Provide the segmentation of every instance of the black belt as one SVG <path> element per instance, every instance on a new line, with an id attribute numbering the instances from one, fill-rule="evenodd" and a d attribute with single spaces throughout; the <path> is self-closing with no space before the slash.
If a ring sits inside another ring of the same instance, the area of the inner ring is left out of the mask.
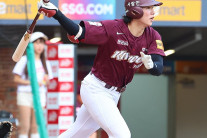
<path id="1" fill-rule="evenodd" d="M 116 87 L 116 91 L 121 93 L 125 91 L 126 90 L 126 86 L 122 87 Z M 108 84 L 105 84 L 105 88 L 109 89 L 113 87 L 115 87 Z M 90 72 L 91 75 L 94 73 Z M 94 74 L 94 76 L 95 76 L 95 75 Z M 100 79 L 100 81 L 101 81 L 101 80 Z"/>
<path id="2" fill-rule="evenodd" d="M 116 87 L 116 91 L 120 92 L 121 93 L 125 91 L 126 90 L 126 86 L 122 87 Z M 114 87 L 108 84 L 106 84 L 105 87 L 106 88 L 110 89 L 110 88 Z"/>

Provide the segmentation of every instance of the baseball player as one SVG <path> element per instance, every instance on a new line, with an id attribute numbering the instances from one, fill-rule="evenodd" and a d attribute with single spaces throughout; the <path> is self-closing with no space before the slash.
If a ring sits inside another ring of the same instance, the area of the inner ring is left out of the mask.
<path id="1" fill-rule="evenodd" d="M 131 82 L 136 69 L 143 65 L 148 69 L 149 73 L 153 75 L 161 75 L 163 68 L 163 64 L 164 50 L 160 34 L 151 27 L 155 14 L 154 7 L 162 5 L 162 3 L 154 0 L 125 0 L 125 6 L 126 14 L 122 19 L 108 20 L 97 22 L 81 21 L 79 25 L 74 23 L 74 22 L 63 15 L 60 10 L 51 3 L 44 4 L 42 1 L 38 4 L 39 12 L 41 12 L 46 16 L 55 18 L 62 26 L 67 31 L 69 40 L 72 42 L 77 43 L 93 44 L 98 45 L 98 49 L 93 66 L 90 73 L 83 79 L 81 86 L 81 92 L 80 92 L 83 104 L 73 125 L 66 131 L 59 136 L 59 138 L 87 138 L 100 127 L 105 130 L 109 137 L 110 138 L 131 138 L 131 133 L 125 121 L 117 108 L 117 104 L 122 92 L 124 92 L 128 83 Z"/>

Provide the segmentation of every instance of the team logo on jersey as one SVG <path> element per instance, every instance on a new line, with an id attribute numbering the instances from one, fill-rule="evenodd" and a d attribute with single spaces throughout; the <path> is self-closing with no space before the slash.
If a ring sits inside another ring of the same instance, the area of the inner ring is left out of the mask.
<path id="1" fill-rule="evenodd" d="M 164 47 L 162 41 L 160 40 L 156 40 L 157 46 L 157 48 L 163 50 L 164 52 Z"/>
<path id="2" fill-rule="evenodd" d="M 142 61 L 140 56 L 136 55 L 130 55 L 130 53 L 124 50 L 118 51 L 120 50 L 116 50 L 111 57 L 111 58 L 116 60 L 119 61 L 126 61 L 130 63 L 135 63 L 133 67 L 134 69 L 138 68 L 142 65 Z"/>
<path id="3" fill-rule="evenodd" d="M 128 43 L 128 41 L 126 41 L 118 39 L 117 42 L 117 44 L 126 46 L 130 45 Z"/>
<path id="4" fill-rule="evenodd" d="M 87 22 L 91 25 L 97 26 L 101 26 L 103 25 L 99 22 L 93 22 L 89 21 Z"/>

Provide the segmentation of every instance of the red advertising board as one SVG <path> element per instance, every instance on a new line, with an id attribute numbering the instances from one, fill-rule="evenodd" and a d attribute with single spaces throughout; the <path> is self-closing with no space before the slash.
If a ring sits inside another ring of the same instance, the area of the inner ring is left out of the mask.
<path id="1" fill-rule="evenodd" d="M 48 44 L 47 52 L 47 56 L 49 61 L 51 65 L 54 78 L 50 81 L 50 83 L 48 87 L 47 100 L 47 123 L 48 133 L 50 138 L 56 138 L 59 134 L 63 132 L 68 128 L 70 127 L 74 120 L 74 103 L 75 101 L 74 96 L 74 91 L 75 71 L 74 64 L 75 46 L 72 44 Z"/>

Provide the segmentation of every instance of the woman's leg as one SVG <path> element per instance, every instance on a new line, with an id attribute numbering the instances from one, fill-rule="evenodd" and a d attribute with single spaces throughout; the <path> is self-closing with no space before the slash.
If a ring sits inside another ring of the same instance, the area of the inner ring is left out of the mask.
<path id="1" fill-rule="evenodd" d="M 30 128 L 31 112 L 31 107 L 27 106 L 18 105 L 19 115 L 19 138 L 26 138 L 25 136 L 29 137 L 28 136 Z"/>
<path id="2" fill-rule="evenodd" d="M 31 137 L 29 138 L 40 138 L 39 135 L 38 131 L 38 127 L 36 121 L 34 109 L 32 109 L 31 114 L 31 127 L 30 131 L 31 133 Z"/>

